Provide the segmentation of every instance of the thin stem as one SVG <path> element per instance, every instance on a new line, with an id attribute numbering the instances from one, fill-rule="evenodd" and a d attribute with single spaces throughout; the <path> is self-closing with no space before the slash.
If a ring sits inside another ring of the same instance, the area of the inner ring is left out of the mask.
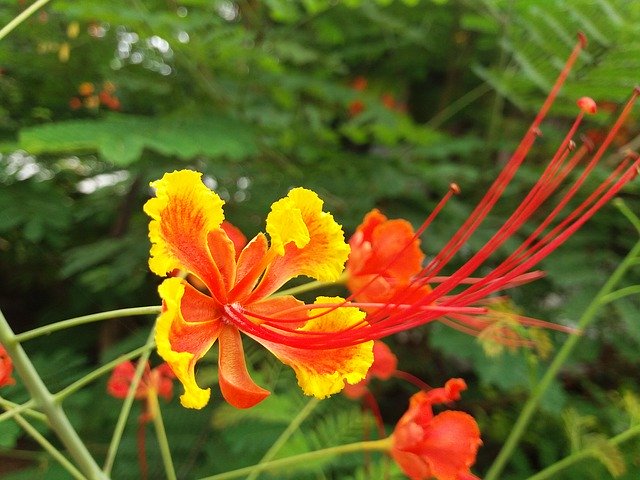
<path id="1" fill-rule="evenodd" d="M 444 109 L 440 111 L 425 123 L 425 126 L 435 129 L 440 128 L 440 126 L 450 118 L 484 95 L 492 90 L 492 86 L 487 83 L 482 83 L 465 94 L 456 100 L 448 104 Z"/>
<path id="2" fill-rule="evenodd" d="M 253 471 L 247 476 L 246 480 L 253 480 L 257 479 L 261 472 L 260 465 L 270 461 L 278 452 L 291 436 L 299 427 L 304 420 L 310 415 L 320 402 L 319 398 L 312 398 L 290 423 L 268 450 L 257 464 L 253 467 Z"/>
<path id="3" fill-rule="evenodd" d="M 156 435 L 167 479 L 170 480 L 177 480 L 176 474 L 173 464 L 172 457 L 165 429 L 157 396 L 154 391 L 148 397 L 152 417 L 156 433 Z"/>
<path id="4" fill-rule="evenodd" d="M 597 456 L 600 450 L 592 447 L 580 451 L 570 455 L 528 478 L 527 480 L 541 480 L 551 478 L 560 471 L 584 459 Z M 618 435 L 606 441 L 611 445 L 616 445 L 624 442 L 640 434 L 640 423 L 630 428 Z"/>
<path id="5" fill-rule="evenodd" d="M 340 278 L 335 281 L 331 282 L 324 282 L 315 280 L 305 283 L 304 284 L 279 291 L 273 294 L 272 297 L 278 296 L 289 295 L 295 295 L 301 293 L 318 289 L 329 286 L 339 285 L 343 285 L 346 281 L 347 275 L 343 273 Z"/>
<path id="6" fill-rule="evenodd" d="M 144 307 L 135 307 L 115 310 L 82 316 L 58 322 L 31 330 L 20 334 L 16 335 L 16 341 L 21 342 L 27 341 L 42 335 L 46 335 L 57 331 L 89 323 L 130 316 L 159 314 L 161 310 L 161 306 L 146 306 Z"/>
<path id="7" fill-rule="evenodd" d="M 4 27 L 0 31 L 0 41 L 36 11 L 48 3 L 51 0 L 38 0 L 24 10 L 13 19 Z"/>
<path id="8" fill-rule="evenodd" d="M 275 460 L 259 465 L 259 472 L 279 469 L 312 462 L 333 457 L 344 454 L 365 451 L 388 451 L 391 447 L 391 437 L 379 440 L 358 442 L 314 451 Z M 226 480 L 241 477 L 250 473 L 254 470 L 255 466 L 251 466 L 203 478 L 199 480 Z"/>
<path id="9" fill-rule="evenodd" d="M 154 345 L 146 344 L 126 354 L 124 354 L 100 367 L 94 370 L 80 379 L 61 390 L 54 395 L 56 401 L 60 402 L 70 395 L 74 393 L 101 376 L 107 374 L 119 364 L 128 360 L 135 358 L 151 351 Z"/>
<path id="10" fill-rule="evenodd" d="M 25 419 L 21 415 L 17 414 L 14 419 L 27 434 L 29 435 L 46 451 L 64 468 L 69 472 L 72 477 L 78 480 L 86 480 L 86 478 L 68 459 L 45 438 Z"/>
<path id="11" fill-rule="evenodd" d="M 627 219 L 634 227 L 639 235 L 640 233 L 640 219 L 626 204 L 623 199 L 618 197 L 619 198 L 614 199 L 612 203 Z"/>
<path id="12" fill-rule="evenodd" d="M 141 379 L 151 352 L 151 347 L 154 343 L 154 339 L 155 327 L 152 328 L 149 336 L 144 346 L 148 348 L 140 357 L 128 392 L 121 409 L 108 450 L 104 465 L 102 471 L 109 477 L 120 443 L 131 409 L 134 399 L 136 390 Z"/>
<path id="13" fill-rule="evenodd" d="M 602 297 L 601 301 L 602 305 L 610 303 L 621 298 L 632 295 L 640 294 L 640 285 L 632 285 L 634 286 L 629 286 L 612 292 L 607 295 Z"/>
<path id="14" fill-rule="evenodd" d="M 77 464 L 78 468 L 90 479 L 94 480 L 106 478 L 87 449 L 68 419 L 64 411 L 47 388 L 23 348 L 16 340 L 15 335 L 0 310 L 0 341 L 4 346 L 9 355 L 18 374 L 29 393 L 48 418 L 52 428 Z"/>
<path id="15" fill-rule="evenodd" d="M 26 415 L 48 424 L 48 420 L 46 416 L 42 413 L 38 411 L 31 409 L 27 407 L 23 409 L 21 405 L 10 401 L 0 397 L 0 404 L 6 411 L 10 411 L 14 409 L 20 408 L 20 411 L 24 411 Z M 17 412 L 14 416 L 19 414 L 21 412 Z M 10 418 L 9 416 L 4 418 Z"/>
<path id="16" fill-rule="evenodd" d="M 578 335 L 569 337 L 563 345 L 541 379 L 533 389 L 531 395 L 520 414 L 503 447 L 485 476 L 485 480 L 495 480 L 499 477 L 507 462 L 517 445 L 539 404 L 542 397 L 577 344 L 582 337 Z M 578 329 L 582 331 L 593 322 L 602 304 L 602 300 L 612 291 L 635 260 L 640 254 L 640 242 L 639 240 L 615 270 L 587 308 L 578 322 Z"/>
<path id="17" fill-rule="evenodd" d="M 11 409 L 6 411 L 2 414 L 0 414 L 0 423 L 17 415 L 28 411 L 36 406 L 36 402 L 32 398 L 25 403 L 11 408 Z"/>

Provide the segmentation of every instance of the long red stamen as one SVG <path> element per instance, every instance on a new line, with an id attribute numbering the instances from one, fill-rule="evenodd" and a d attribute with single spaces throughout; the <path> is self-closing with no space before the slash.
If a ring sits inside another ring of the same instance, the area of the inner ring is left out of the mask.
<path id="1" fill-rule="evenodd" d="M 578 101 L 582 110 L 539 178 L 510 216 L 480 250 L 450 275 L 440 274 L 492 211 L 523 162 L 540 132 L 539 128 L 585 43 L 581 36 L 540 110 L 511 158 L 468 218 L 411 283 L 400 289 L 386 303 L 361 303 L 352 301 L 371 284 L 373 280 L 343 302 L 330 304 L 304 305 L 279 313 L 278 318 L 258 315 L 235 308 L 229 309 L 229 318 L 250 335 L 298 348 L 315 349 L 339 348 L 382 337 L 436 320 L 440 320 L 464 331 L 477 334 L 493 321 L 481 317 L 488 312 L 483 305 L 489 295 L 540 277 L 542 273 L 530 270 L 564 242 L 637 175 L 640 162 L 636 154 L 629 154 L 602 183 L 566 214 L 567 206 L 582 189 L 627 117 L 640 92 L 636 89 L 601 144 L 586 163 L 575 180 L 566 181 L 591 149 L 587 144 L 576 150 L 573 140 L 585 111 L 592 112 L 596 106 L 588 97 Z M 374 310 L 363 322 L 336 332 L 299 331 L 288 324 L 302 321 L 294 313 L 301 310 L 322 309 L 313 318 L 324 315 L 329 311 L 348 306 Z M 514 251 L 487 274 L 481 277 L 472 276 L 509 239 L 522 230 L 544 206 L 548 211 Z M 432 222 L 458 188 L 452 188 L 443 198 L 404 248 L 409 248 Z M 549 328 L 567 332 L 569 328 L 514 314 L 514 322 L 521 325 Z M 496 331 L 498 341 L 514 346 L 533 343 L 505 331 L 503 337 Z M 567 183 L 566 190 L 558 200 L 552 200 L 554 193 Z M 402 249 L 389 266 L 402 255 Z"/>

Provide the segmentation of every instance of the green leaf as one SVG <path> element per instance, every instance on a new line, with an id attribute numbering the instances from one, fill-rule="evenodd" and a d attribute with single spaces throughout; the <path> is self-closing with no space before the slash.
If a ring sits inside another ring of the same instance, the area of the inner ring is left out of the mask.
<path id="1" fill-rule="evenodd" d="M 255 153 L 256 149 L 255 139 L 249 127 L 228 117 L 218 114 L 191 116 L 144 117 L 140 116 L 112 114 L 104 119 L 96 120 L 76 120 L 42 125 L 26 128 L 20 131 L 19 139 L 20 147 L 34 154 L 50 153 L 97 152 L 106 160 L 118 165 L 125 166 L 138 160 L 145 148 L 167 156 L 175 156 L 181 159 L 190 159 L 199 155 L 239 158 Z"/>

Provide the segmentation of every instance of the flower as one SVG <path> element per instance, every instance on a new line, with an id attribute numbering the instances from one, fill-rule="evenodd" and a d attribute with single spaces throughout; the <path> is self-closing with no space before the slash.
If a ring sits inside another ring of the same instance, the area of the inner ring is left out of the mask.
<path id="1" fill-rule="evenodd" d="M 477 451 L 481 444 L 479 427 L 472 416 L 464 412 L 447 410 L 434 416 L 432 407 L 434 404 L 447 403 L 460 398 L 460 391 L 467 389 L 463 379 L 454 378 L 447 381 L 444 387 L 431 390 L 427 392 L 421 391 L 411 397 L 409 409 L 400 419 L 392 435 L 391 455 L 406 475 L 412 480 L 426 480 L 433 477 L 439 480 L 465 480 L 478 479 L 470 472 L 470 468 L 475 462 Z"/>
<path id="2" fill-rule="evenodd" d="M 168 362 L 185 389 L 180 401 L 184 407 L 201 408 L 209 401 L 210 389 L 200 388 L 195 377 L 195 365 L 218 340 L 219 385 L 224 398 L 237 408 L 249 408 L 262 400 L 270 393 L 254 383 L 247 371 L 240 332 L 255 339 L 295 371 L 300 386 L 305 394 L 323 398 L 340 391 L 346 382 L 355 383 L 363 379 L 373 360 L 373 342 L 366 339 L 347 346 L 306 348 L 307 339 L 326 337 L 334 332 L 366 325 L 365 313 L 353 307 L 343 307 L 344 300 L 340 298 L 319 297 L 313 305 L 307 305 L 290 295 L 271 295 L 291 278 L 303 275 L 322 281 L 334 281 L 340 277 L 349 251 L 341 228 L 329 213 L 322 211 L 323 203 L 314 192 L 301 188 L 292 189 L 287 196 L 273 204 L 266 220 L 268 237 L 260 232 L 240 250 L 238 235 L 223 226 L 223 200 L 204 185 L 198 172 L 184 170 L 165 174 L 162 179 L 151 183 L 157 194 L 145 204 L 144 210 L 150 216 L 149 235 L 152 244 L 149 265 L 153 272 L 162 276 L 177 269 L 197 277 L 206 287 L 205 294 L 180 277 L 168 278 L 158 287 L 164 306 L 157 322 L 156 339 L 159 354 Z"/>
<path id="3" fill-rule="evenodd" d="M 12 385 L 15 383 L 15 379 L 12 377 L 13 365 L 12 361 L 4 347 L 0 343 L 0 387 L 8 385 Z"/>
<path id="4" fill-rule="evenodd" d="M 135 394 L 135 398 L 141 400 L 147 399 L 150 394 L 158 395 L 168 401 L 172 397 L 174 375 L 168 364 L 163 363 L 157 367 L 151 369 L 147 361 L 143 375 L 137 387 Z M 117 365 L 107 383 L 107 390 L 109 394 L 116 398 L 124 399 L 127 395 L 135 373 L 135 366 L 130 360 Z"/>
<path id="5" fill-rule="evenodd" d="M 362 302 L 384 302 L 390 299 L 398 290 L 406 287 L 415 275 L 420 273 L 425 256 L 420 247 L 420 240 L 416 235 L 412 226 L 408 221 L 401 219 L 390 220 L 375 208 L 368 213 L 349 240 L 351 251 L 346 265 L 347 285 L 355 299 Z"/>

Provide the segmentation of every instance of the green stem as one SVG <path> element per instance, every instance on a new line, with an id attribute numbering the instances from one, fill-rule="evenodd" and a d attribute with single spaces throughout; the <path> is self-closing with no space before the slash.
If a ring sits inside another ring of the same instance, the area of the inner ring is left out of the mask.
<path id="1" fill-rule="evenodd" d="M 595 448 L 588 448 L 575 453 L 555 463 L 534 475 L 528 478 L 528 480 L 541 480 L 549 478 L 553 478 L 552 476 L 564 469 L 580 461 L 590 457 L 596 457 L 599 452 L 599 450 Z M 624 442 L 640 434 L 640 424 L 630 428 L 618 435 L 608 440 L 608 443 L 612 445 L 616 445 Z"/>
<path id="2" fill-rule="evenodd" d="M 17 414 L 14 419 L 27 434 L 29 435 L 63 467 L 69 472 L 72 477 L 78 480 L 86 480 L 86 477 L 61 453 L 28 422 L 21 415 Z"/>
<path id="3" fill-rule="evenodd" d="M 21 342 L 27 341 L 42 335 L 46 335 L 57 331 L 89 323 L 129 316 L 160 314 L 161 306 L 146 306 L 144 307 L 137 307 L 121 309 L 82 316 L 58 322 L 31 330 L 20 334 L 16 335 L 16 341 Z"/>
<path id="4" fill-rule="evenodd" d="M 388 451 L 391 447 L 391 437 L 379 440 L 358 442 L 314 451 L 275 460 L 259 465 L 258 470 L 261 472 L 269 470 L 273 470 L 311 462 L 344 454 L 365 451 Z M 251 466 L 207 477 L 202 478 L 199 480 L 226 480 L 244 476 L 253 472 L 256 466 Z"/>
<path id="5" fill-rule="evenodd" d="M 301 285 L 282 290 L 275 293 L 271 296 L 294 295 L 305 292 L 310 291 L 329 286 L 340 285 L 346 284 L 347 276 L 344 272 L 336 281 L 330 282 L 324 282 L 316 280 L 305 283 Z"/>
<path id="6" fill-rule="evenodd" d="M 543 376 L 534 388 L 530 397 L 523 408 L 504 445 L 485 476 L 485 480 L 496 480 L 500 475 L 540 403 L 542 397 L 581 338 L 579 335 L 573 335 L 567 339 Z M 584 312 L 578 323 L 578 329 L 582 331 L 593 322 L 607 295 L 609 295 L 635 260 L 640 254 L 640 240 L 618 266 Z"/>
<path id="7" fill-rule="evenodd" d="M 165 429 L 157 396 L 154 392 L 149 395 L 148 399 L 155 429 L 158 443 L 167 479 L 170 480 L 177 480 L 170 449 Z"/>
<path id="8" fill-rule="evenodd" d="M 102 471 L 109 477 L 120 443 L 131 409 L 135 396 L 138 385 L 141 379 L 151 352 L 151 348 L 154 343 L 154 339 L 155 327 L 152 328 L 149 336 L 143 348 L 147 348 L 140 357 L 128 392 L 121 409 L 108 450 L 104 465 Z"/>
<path id="9" fill-rule="evenodd" d="M 484 95 L 492 90 L 492 86 L 487 83 L 483 83 L 469 91 L 459 98 L 449 104 L 425 123 L 425 126 L 435 129 L 440 128 L 444 122 Z"/>
<path id="10" fill-rule="evenodd" d="M 66 387 L 54 395 L 56 401 L 60 402 L 70 395 L 76 392 L 89 383 L 102 376 L 108 373 L 121 363 L 132 359 L 149 352 L 153 349 L 153 345 L 146 344 L 134 350 L 117 358 L 94 370 L 80 379 Z"/>
<path id="11" fill-rule="evenodd" d="M 38 411 L 31 409 L 27 407 L 23 409 L 21 405 L 10 401 L 0 397 L 0 404 L 5 410 L 10 411 L 13 409 L 21 408 L 20 412 L 13 415 L 14 416 L 18 414 L 24 410 L 25 414 L 42 422 L 48 423 L 47 417 L 42 413 Z M 9 416 L 4 418 L 10 418 Z"/>
<path id="12" fill-rule="evenodd" d="M 291 422 L 278 438 L 272 445 L 258 463 L 253 467 L 253 471 L 247 476 L 246 480 L 253 480 L 257 479 L 261 472 L 260 465 L 270 461 L 278 452 L 291 436 L 299 427 L 304 420 L 310 415 L 320 402 L 319 398 L 312 398 Z"/>
<path id="13" fill-rule="evenodd" d="M 36 402 L 32 398 L 23 404 L 17 405 L 6 411 L 2 414 L 0 414 L 0 423 L 17 415 L 28 411 L 36 406 Z"/>
<path id="14" fill-rule="evenodd" d="M 4 346 L 9 355 L 18 374 L 32 397 L 48 418 L 52 429 L 58 436 L 84 475 L 93 480 L 106 479 L 93 458 L 69 421 L 64 411 L 47 388 L 23 348 L 16 340 L 15 335 L 0 310 L 0 341 Z"/>
<path id="15" fill-rule="evenodd" d="M 56 393 L 53 396 L 54 400 L 60 404 L 65 398 L 79 390 L 86 385 L 101 376 L 109 372 L 120 363 L 137 357 L 142 354 L 151 350 L 154 345 L 145 345 L 128 353 L 120 356 L 116 359 L 102 366 Z M 30 409 L 36 404 L 32 399 L 21 405 L 16 404 L 0 398 L 0 404 L 9 408 L 6 412 L 0 415 L 0 423 L 23 412 L 42 420 L 47 421 L 46 415 Z"/>
<path id="16" fill-rule="evenodd" d="M 601 301 L 602 305 L 607 304 L 624 297 L 634 295 L 640 294 L 640 285 L 632 285 L 634 286 L 629 286 L 612 292 L 602 298 Z"/>
<path id="17" fill-rule="evenodd" d="M 36 11 L 48 3 L 51 0 L 38 0 L 24 10 L 13 19 L 4 27 L 0 31 L 0 41 Z"/>

